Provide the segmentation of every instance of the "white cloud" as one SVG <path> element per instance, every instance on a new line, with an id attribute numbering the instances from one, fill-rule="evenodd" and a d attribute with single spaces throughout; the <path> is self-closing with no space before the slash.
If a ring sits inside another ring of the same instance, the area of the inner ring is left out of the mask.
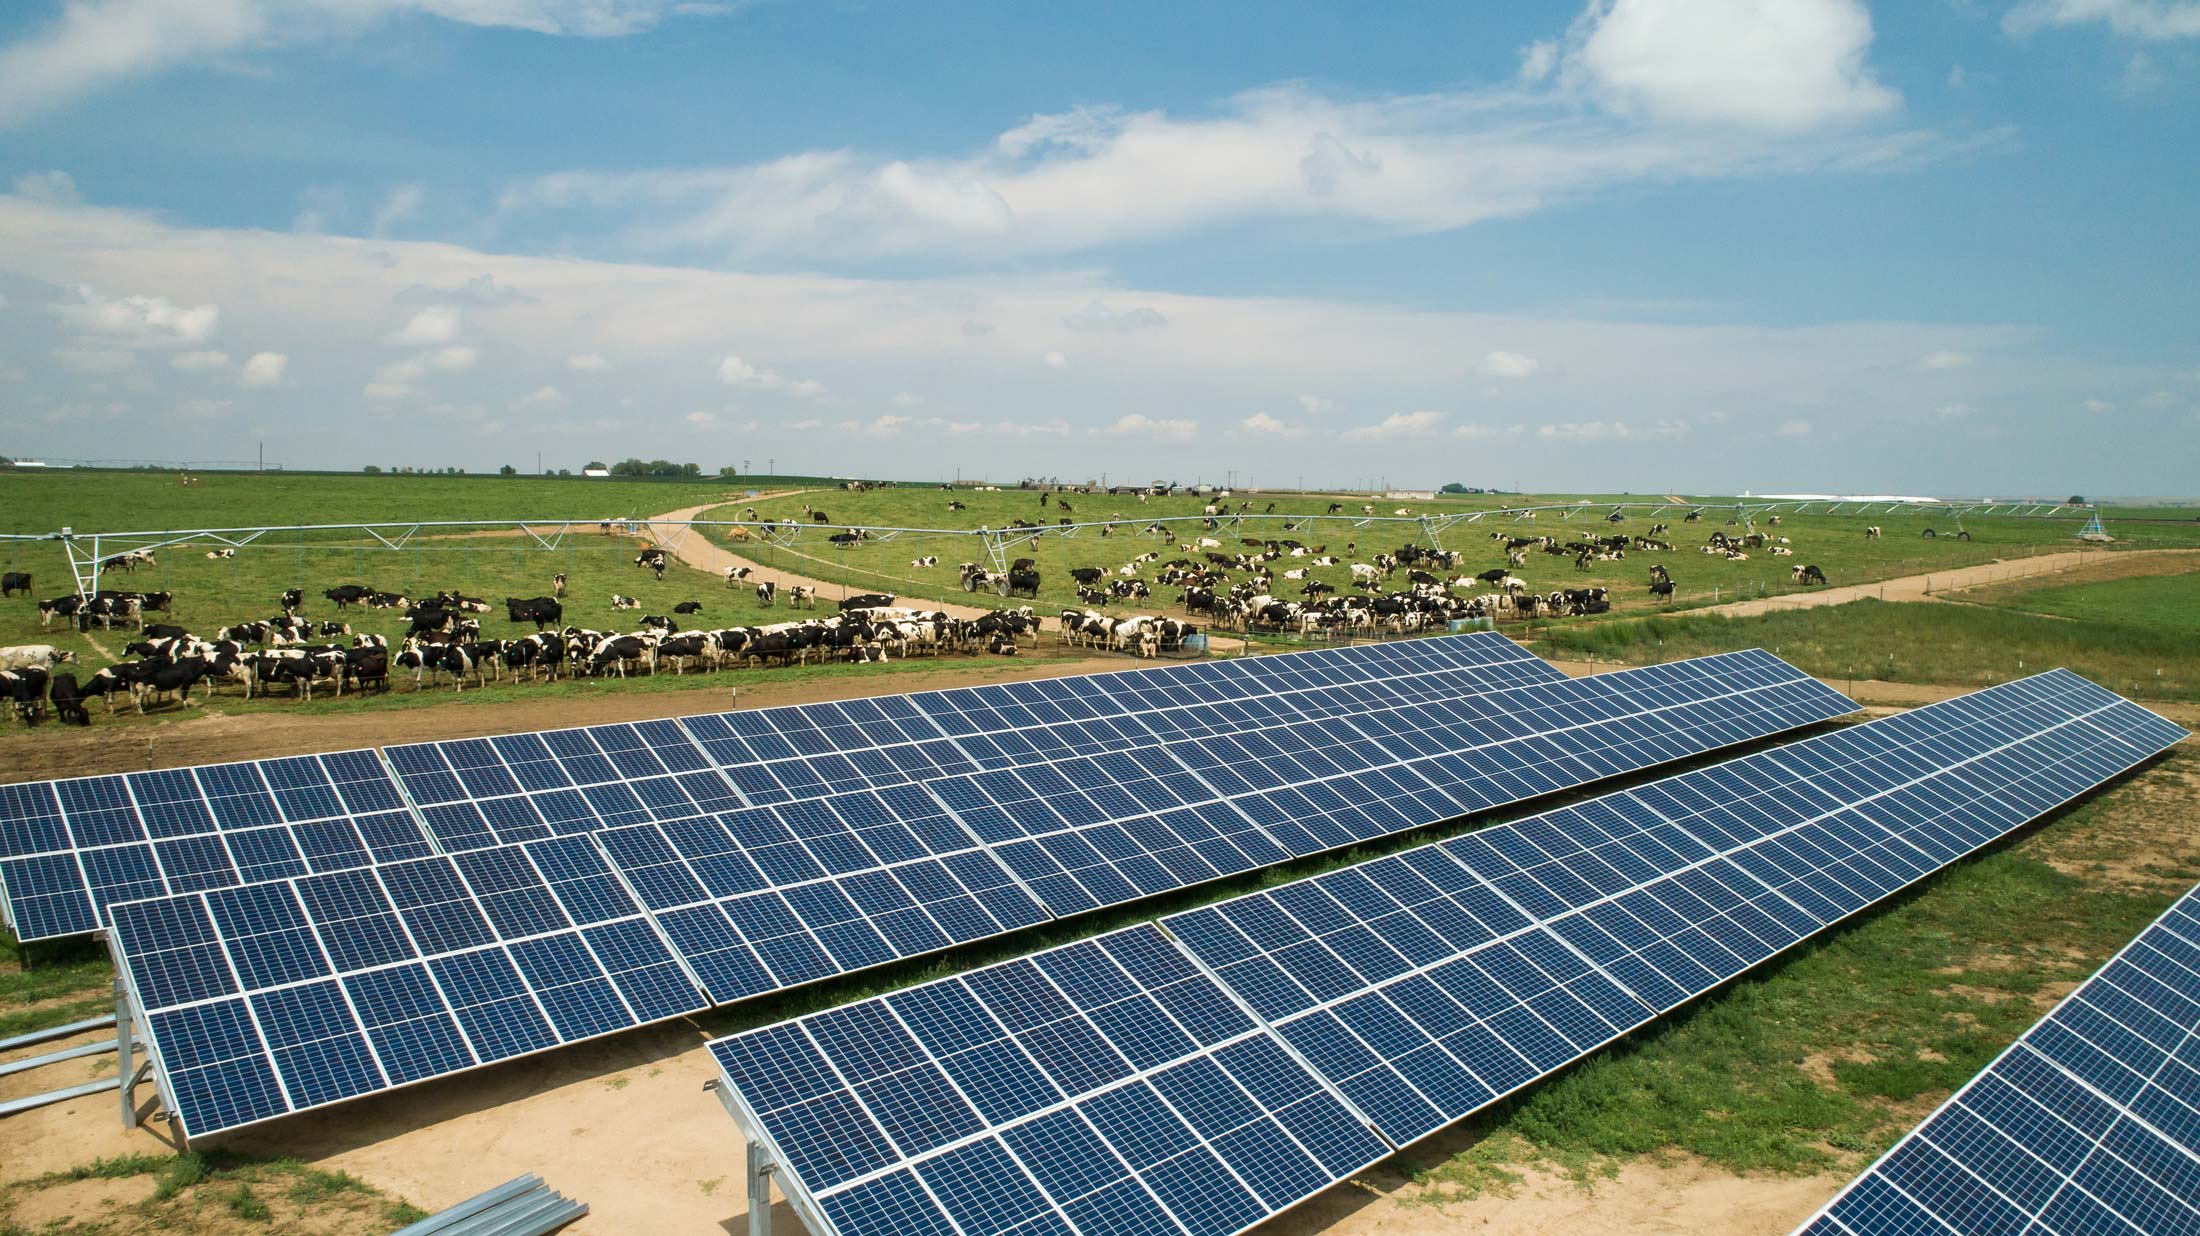
<path id="1" fill-rule="evenodd" d="M 707 427 L 716 423 L 717 419 L 716 415 L 710 411 L 698 410 L 687 414 L 684 419 L 687 423 L 700 427 Z"/>
<path id="2" fill-rule="evenodd" d="M 458 335 L 460 316 L 456 309 L 443 305 L 433 305 L 420 310 L 398 331 L 389 338 L 389 342 L 401 346 L 434 346 L 450 343 Z"/>
<path id="3" fill-rule="evenodd" d="M 1300 393 L 1295 397 L 1307 414 L 1317 416 L 1325 415 L 1335 410 L 1336 404 L 1334 400 L 1313 393 Z"/>
<path id="4" fill-rule="evenodd" d="M 2084 399 L 2079 406 L 2084 411 L 2097 415 L 2112 413 L 2116 410 L 2116 405 L 2112 402 L 2095 397 Z"/>
<path id="5" fill-rule="evenodd" d="M 1793 438 L 1808 437 L 1812 432 L 1812 425 L 1810 421 L 1801 419 L 1791 419 L 1780 423 L 1774 431 L 1780 436 Z"/>
<path id="6" fill-rule="evenodd" d="M 418 184 L 407 184 L 392 188 L 377 208 L 372 221 L 371 234 L 377 236 L 385 235 L 392 227 L 417 215 L 424 198 L 424 190 Z"/>
<path id="7" fill-rule="evenodd" d="M 1491 351 L 1476 365 L 1476 372 L 1483 377 L 1501 379 L 1525 379 L 1536 373 L 1541 366 L 1535 358 L 1508 351 Z"/>
<path id="8" fill-rule="evenodd" d="M 1042 360 L 1047 367 L 1057 369 L 1064 369 L 1068 367 L 1069 361 L 1065 354 L 1057 350 L 1049 350 L 1043 354 Z"/>
<path id="9" fill-rule="evenodd" d="M 803 432 L 820 428 L 824 425 L 821 419 L 814 418 L 809 418 L 797 421 L 787 424 L 786 429 L 793 432 Z"/>
<path id="10" fill-rule="evenodd" d="M 139 295 L 107 300 L 87 286 L 77 287 L 78 301 L 57 307 L 63 321 L 81 331 L 112 338 L 132 347 L 175 347 L 205 343 L 213 337 L 219 328 L 220 310 L 214 303 L 185 308 L 164 297 Z"/>
<path id="11" fill-rule="evenodd" d="M 1307 429 L 1288 424 L 1264 412 L 1259 412 L 1240 421 L 1240 428 L 1248 433 L 1270 435 L 1290 439 L 1306 437 Z"/>
<path id="12" fill-rule="evenodd" d="M 1533 84 L 1548 80 L 1559 65 L 1560 45 L 1554 40 L 1544 40 L 1532 43 L 1521 50 L 1517 76 L 1523 82 Z"/>
<path id="13" fill-rule="evenodd" d="M 1935 409 L 1934 416 L 1945 419 L 1954 419 L 1968 416 L 1971 410 L 1969 405 L 1959 403 L 1943 405 Z"/>
<path id="14" fill-rule="evenodd" d="M 1128 436 L 1159 441 L 1182 442 L 1190 441 L 1198 436 L 1200 426 L 1196 420 L 1186 419 L 1152 418 L 1142 414 L 1129 414 L 1094 432 L 1122 436 Z"/>
<path id="15" fill-rule="evenodd" d="M 554 385 L 545 384 L 515 401 L 517 407 L 539 407 L 553 405 L 563 402 L 564 396 Z"/>
<path id="16" fill-rule="evenodd" d="M 194 350 L 176 354 L 171 357 L 171 365 L 177 369 L 188 371 L 202 371 L 225 370 L 231 367 L 233 362 L 225 352 L 208 350 Z"/>
<path id="17" fill-rule="evenodd" d="M 722 12 L 730 6 L 710 0 L 71 0 L 56 17 L 0 51 L 0 126 L 16 125 L 63 104 L 131 79 L 181 66 L 220 62 L 263 49 L 349 37 L 400 14 L 424 13 L 462 24 L 523 29 L 549 35 L 612 37 L 648 29 L 674 14 Z"/>
<path id="18" fill-rule="evenodd" d="M 388 400 L 408 398 L 418 393 L 415 384 L 425 375 L 425 364 L 419 359 L 407 359 L 387 363 L 377 368 L 362 392 L 367 399 Z"/>
<path id="19" fill-rule="evenodd" d="M 244 364 L 239 375 L 239 383 L 246 388 L 264 389 L 281 385 L 288 375 L 288 358 L 285 354 L 269 351 L 254 353 Z"/>
<path id="20" fill-rule="evenodd" d="M 472 346 L 456 345 L 435 350 L 425 356 L 425 363 L 431 368 L 440 372 L 456 372 L 471 368 L 477 360 L 477 352 Z"/>
<path id="21" fill-rule="evenodd" d="M 1685 423 L 1677 420 L 1662 420 L 1647 426 L 1638 426 L 1623 422 L 1597 420 L 1580 422 L 1563 422 L 1543 425 L 1537 428 L 1535 436 L 1547 441 L 1594 443 L 1609 440 L 1670 440 L 1685 437 L 1688 431 Z"/>
<path id="22" fill-rule="evenodd" d="M 2118 80 L 2118 88 L 2125 96 L 2135 98 L 2151 94 L 2167 84 L 2168 78 L 2151 54 L 2142 50 L 2133 52 L 2127 61 L 2124 69 Z"/>
<path id="23" fill-rule="evenodd" d="M 907 391 L 899 391 L 892 398 L 893 404 L 898 407 L 914 407 L 921 406 L 925 401 L 920 395 Z"/>
<path id="24" fill-rule="evenodd" d="M 24 172 L 13 179 L 13 190 L 16 195 L 47 204 L 60 205 L 74 205 L 79 199 L 78 189 L 72 177 L 65 172 L 57 170 Z"/>
<path id="25" fill-rule="evenodd" d="M 2157 0 L 2027 0 L 2006 14 L 2004 25 L 2011 34 L 2030 34 L 2046 28 L 2099 23 L 2121 36 L 2151 41 L 2200 37 L 2200 4 Z"/>
<path id="26" fill-rule="evenodd" d="M 1947 350 L 1940 350 L 1927 354 L 1918 360 L 1917 367 L 1929 371 L 1943 371 L 1967 367 L 1973 364 L 1976 358 L 1972 353 Z"/>
<path id="27" fill-rule="evenodd" d="M 1072 330 L 1103 333 L 1125 333 L 1165 326 L 1168 320 L 1157 311 L 1149 307 L 1134 307 L 1118 311 L 1110 308 L 1103 300 L 1095 298 L 1079 311 L 1063 318 L 1063 325 Z"/>
<path id="28" fill-rule="evenodd" d="M 1374 425 L 1357 427 L 1344 432 L 1340 437 L 1353 441 L 1370 441 L 1404 437 L 1424 436 L 1433 431 L 1447 417 L 1445 412 L 1431 410 L 1418 410 L 1410 412 L 1393 414 Z"/>
<path id="29" fill-rule="evenodd" d="M 1899 109 L 1900 94 L 1877 81 L 1865 61 L 1873 36 L 1870 12 L 1857 0 L 1593 0 L 1570 33 L 1563 77 L 1619 111 L 1674 122 L 1794 133 L 1881 116 Z"/>
<path id="30" fill-rule="evenodd" d="M 567 359 L 568 368 L 577 372 L 600 372 L 607 371 L 612 367 L 607 359 L 600 354 L 590 353 L 571 356 Z"/>
<path id="31" fill-rule="evenodd" d="M 738 356 L 728 355 L 721 360 L 717 370 L 719 380 L 726 385 L 754 389 L 784 392 L 811 399 L 821 399 L 825 393 L 825 387 L 814 379 L 793 379 L 772 370 L 755 366 Z"/>
<path id="32" fill-rule="evenodd" d="M 2165 411 L 2175 407 L 2179 399 L 2174 392 L 2164 389 L 2157 389 L 2145 395 L 2137 401 L 2137 406 L 2143 410 L 2155 412 Z"/>
<path id="33" fill-rule="evenodd" d="M 527 290 L 499 282 L 491 275 L 484 273 L 447 286 L 412 285 L 400 291 L 391 299 L 401 306 L 463 304 L 486 308 L 495 308 L 510 305 L 540 303 L 540 298 Z"/>
<path id="34" fill-rule="evenodd" d="M 1506 426 L 1496 426 L 1478 423 L 1468 423 L 1459 426 L 1453 430 L 1453 436 L 1469 440 L 1488 440 L 1510 437 L 1516 438 L 1523 434 L 1524 426 L 1517 424 Z"/>
<path id="35" fill-rule="evenodd" d="M 1936 134 L 1840 123 L 1893 114 L 1900 100 L 1864 67 L 1872 26 L 1856 0 L 1596 0 L 1569 34 L 1563 70 L 1545 81 L 1409 95 L 1335 96 L 1296 82 L 1245 91 L 1192 114 L 1093 106 L 1030 117 L 975 151 L 928 159 L 817 148 L 758 163 L 629 171 L 574 168 L 513 183 L 499 196 L 499 212 L 526 220 L 576 214 L 639 254 L 851 264 L 886 256 L 938 253 L 1001 266 L 1033 254 L 1072 253 L 1208 230 L 1269 224 L 1336 240 L 1440 231 L 1532 212 L 1620 185 L 1905 167 L 1950 150 L 2008 140 L 2001 130 L 1950 141 Z"/>

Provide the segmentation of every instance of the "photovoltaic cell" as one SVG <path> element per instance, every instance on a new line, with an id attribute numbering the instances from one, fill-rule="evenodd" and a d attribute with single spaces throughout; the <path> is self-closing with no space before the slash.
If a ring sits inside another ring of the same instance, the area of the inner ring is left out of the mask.
<path id="1" fill-rule="evenodd" d="M 1180 1232 L 1207 1236 L 1236 1231 L 1389 1154 L 1389 1150 L 1274 1038 L 1150 924 L 717 1042 L 711 1047 L 729 1083 L 773 1140 L 774 1150 L 837 1232 Z"/>
<path id="2" fill-rule="evenodd" d="M 2188 893 L 1801 1228 L 1809 1236 L 1878 1236 L 1883 1233 L 2132 1232 L 2153 1236 L 2200 1231 L 2200 887 Z"/>
<path id="3" fill-rule="evenodd" d="M 0 887 L 9 924 L 23 942 L 97 931 L 110 904 L 419 857 L 436 852 L 374 750 L 359 751 L 0 786 Z"/>
<path id="4" fill-rule="evenodd" d="M 551 838 L 494 855 L 439 856 L 114 905 L 112 935 L 171 1108 L 188 1136 L 202 1136 L 694 1011 L 711 1003 L 586 838 Z"/>
<path id="5" fill-rule="evenodd" d="M 2184 737 L 2184 731 L 2066 672 L 2057 671 L 1165 919 L 1166 942 L 1222 995 L 1216 1028 L 1264 1044 L 1386 1148 L 1403 1147 L 1525 1085 L 2128 769 Z M 841 1236 L 887 1229 L 981 1232 L 1103 1230 L 1134 1209 L 1146 1231 L 1229 1236 L 1358 1168 L 1348 1153 L 1322 1178 L 1287 1172 L 1264 1193 L 1214 1137 L 1242 1108 L 1224 1091 L 1179 1109 L 1144 1064 L 1178 1068 L 1184 1043 L 1132 1016 L 1118 1024 L 1094 1010 L 1141 1006 L 1104 966 L 1065 980 L 1063 950 L 723 1039 L 712 1045 L 747 1128 L 767 1142 L 802 1210 Z M 918 1127 L 864 1089 L 872 1077 L 960 1079 L 951 1061 L 974 1079 L 945 1127 Z M 1011 1130 L 1035 1146 L 1077 1147 L 1076 1163 L 1097 1165 L 1089 1181 L 1040 1150 L 1024 1157 Z M 1083 1119 L 1050 1142 L 1021 1131 L 1067 1108 Z M 969 1181 L 994 1182 L 1013 1202 L 973 1205 Z M 1107 1206 L 1072 1210 L 1069 1200 L 1105 1192 Z M 2163 1060 L 2191 1045 L 2156 1044 Z"/>
<path id="6" fill-rule="evenodd" d="M 410 926 L 415 938 L 453 952 L 481 948 L 484 928 L 493 940 L 535 939 L 599 896 L 632 901 L 711 1002 L 725 1002 L 868 967 L 1380 833 L 1436 821 L 1493 803 L 1791 728 L 1850 710 L 1847 700 L 1763 653 L 1741 653 L 1502 692 L 1502 707 L 1472 697 L 1268 730 L 1269 742 L 1237 768 L 1202 760 L 1206 743 L 1185 741 L 973 776 L 959 797 L 922 783 L 704 814 L 608 825 L 533 842 L 458 851 L 439 864 L 376 869 L 373 876 L 438 908 Z M 510 948 L 519 969 L 480 972 L 483 1010 L 513 1010 L 518 993 L 534 994 L 567 1038 L 598 1032 L 586 1009 L 568 1010 L 542 995 L 565 971 L 567 945 Z M 345 971 L 393 964 L 391 930 L 343 940 Z M 544 864 L 550 843 L 605 869 L 568 881 Z M 412 889 L 446 866 L 466 884 L 465 905 Z M 579 731 L 544 741 L 566 768 L 580 763 Z M 504 785 L 496 771 L 473 772 L 478 786 Z M 486 1020 L 477 1033 L 506 1033 L 506 1020 Z M 590 747 L 605 759 L 612 746 L 592 736 Z M 477 1015 L 454 1005 L 462 1027 Z"/>
<path id="7" fill-rule="evenodd" d="M 1564 680 L 1560 672 L 1494 632 L 1228 661 L 1216 661 L 640 723 L 391 747 L 387 755 L 444 852 L 656 820 L 669 820 L 856 791 L 879 791 L 956 773 L 1038 764 L 1075 754 L 1122 749 L 1294 720 L 1365 710 L 1409 700 L 1435 700 L 1513 686 Z"/>

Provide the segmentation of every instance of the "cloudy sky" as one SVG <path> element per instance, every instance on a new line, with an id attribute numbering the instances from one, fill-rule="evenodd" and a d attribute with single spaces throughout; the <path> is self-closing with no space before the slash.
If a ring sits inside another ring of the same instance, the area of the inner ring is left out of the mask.
<path id="1" fill-rule="evenodd" d="M 1085 475 L 1569 489 L 2188 494 L 2200 491 L 2200 198 L 2200 0 L 1600 0 L 1578 5 L 978 4 L 669 0 L 21 0 L 0 7 L 0 454 L 177 460 L 266 457 L 294 467 L 564 465 L 631 454 L 783 470 L 915 477 Z"/>

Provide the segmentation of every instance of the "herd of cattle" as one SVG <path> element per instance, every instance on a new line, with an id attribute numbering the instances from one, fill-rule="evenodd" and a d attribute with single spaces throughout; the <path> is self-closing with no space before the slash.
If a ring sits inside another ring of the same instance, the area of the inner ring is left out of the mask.
<path id="1" fill-rule="evenodd" d="M 310 700 L 316 690 L 335 693 L 387 691 L 393 672 L 420 687 L 447 682 L 455 691 L 492 682 L 703 671 L 752 665 L 873 662 L 954 651 L 1012 656 L 1041 626 L 1029 606 L 962 620 L 938 611 L 896 606 L 894 597 L 870 593 L 841 601 L 835 614 L 759 626 L 683 630 L 680 619 L 700 612 L 700 602 L 681 602 L 671 615 L 643 615 L 638 630 L 616 633 L 563 624 L 564 604 L 556 595 L 503 600 L 507 622 L 533 625 L 536 633 L 509 638 L 484 637 L 481 617 L 495 608 L 484 599 L 446 590 L 420 600 L 362 585 L 344 585 L 322 593 L 340 611 L 355 606 L 401 610 L 408 626 L 393 646 L 390 636 L 354 631 L 342 620 L 303 618 L 303 590 L 291 589 L 280 597 L 282 612 L 270 618 L 220 627 L 206 638 L 174 624 L 143 621 L 143 604 L 130 608 L 139 637 L 124 649 L 131 657 L 81 679 L 70 669 L 76 654 L 48 643 L 0 648 L 0 692 L 16 718 L 35 723 L 48 703 L 63 721 L 89 724 L 88 702 L 96 697 L 111 714 L 119 696 L 142 715 L 148 707 L 233 685 L 246 697 L 282 693 Z M 38 603 L 45 623 L 87 612 L 74 596 Z M 1129 634 L 1133 648 L 1151 643 Z"/>
<path id="2" fill-rule="evenodd" d="M 69 668 L 76 655 L 49 643 L 0 648 L 0 697 L 18 719 L 35 723 L 48 705 L 64 721 L 89 724 L 88 702 L 96 697 L 111 714 L 120 695 L 137 710 L 234 685 L 244 696 L 387 691 L 392 674 L 461 691 L 470 683 L 705 671 L 752 665 L 882 661 L 951 651 L 1013 656 L 1042 626 L 1032 607 L 995 610 L 971 619 L 895 604 L 895 597 L 871 593 L 840 600 L 835 614 L 764 625 L 683 630 L 703 608 L 694 600 L 640 618 L 637 631 L 601 631 L 565 624 L 565 576 L 553 575 L 551 595 L 503 599 L 506 621 L 535 627 L 532 635 L 484 637 L 481 618 L 495 609 L 486 599 L 448 590 L 417 598 L 356 583 L 322 591 L 339 615 L 353 607 L 400 611 L 408 626 L 396 642 L 335 619 L 306 620 L 303 588 L 283 592 L 275 617 L 218 627 L 209 638 L 149 616 L 170 613 L 172 594 L 101 589 L 88 597 L 65 595 L 36 602 L 42 629 L 62 620 L 82 631 L 135 628 L 130 657 L 81 679 Z M 1506 565 L 1468 575 L 1463 552 L 1407 545 L 1358 563 L 1294 540 L 1244 538 L 1233 551 L 1212 535 L 1178 545 L 1173 531 L 1154 526 L 1172 548 L 1200 552 L 1163 562 L 1160 550 L 1141 554 L 1118 568 L 1082 567 L 1069 571 L 1081 603 L 1093 608 L 1148 601 L 1157 586 L 1177 589 L 1181 608 L 1221 628 L 1352 635 L 1405 634 L 1462 619 L 1601 614 L 1612 608 L 1604 586 L 1534 590 L 1516 574 L 1535 553 L 1570 558 L 1580 571 L 1639 552 L 1672 552 L 1663 523 L 1641 536 L 1609 535 L 1570 540 L 1491 533 Z M 1085 608 L 1061 610 L 1058 629 L 1064 642 L 1151 657 L 1180 647 L 1199 629 L 1186 620 Z M 1032 559 L 1016 559 L 1004 573 L 961 563 L 963 589 L 1037 598 L 1042 579 Z M 1712 534 L 1701 552 L 1740 562 L 1754 552 L 1791 556 L 1788 537 L 1754 531 Z M 816 608 L 815 587 L 755 583 L 758 602 Z M 1663 563 L 1649 567 L 1651 595 L 1670 600 L 1675 586 Z M 1310 576 L 1313 568 L 1348 566 L 1349 592 Z M 662 580 L 670 555 L 651 547 L 634 560 Z M 32 592 L 31 576 L 13 571 L 0 578 L 6 596 Z M 1796 565 L 1793 582 L 1822 586 L 1827 578 L 1816 565 Z M 102 565 L 125 573 L 153 559 L 142 550 Z M 726 570 L 727 588 L 746 587 L 751 567 Z M 638 609 L 640 601 L 614 594 L 613 610 Z"/>

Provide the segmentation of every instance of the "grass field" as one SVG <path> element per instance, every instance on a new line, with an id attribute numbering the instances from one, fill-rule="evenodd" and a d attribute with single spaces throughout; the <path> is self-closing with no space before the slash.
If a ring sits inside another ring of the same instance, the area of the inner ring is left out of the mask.
<path id="1" fill-rule="evenodd" d="M 2200 640 L 2191 633 L 2149 626 L 2078 623 L 2043 615 L 1974 605 L 1883 602 L 1867 599 L 1837 606 L 1773 612 L 1751 617 L 1682 614 L 1621 622 L 1554 624 L 1538 632 L 1542 647 L 1554 653 L 1636 663 L 1674 660 L 1743 648 L 1764 647 L 1809 672 L 1839 684 L 1845 678 L 1981 687 L 2057 666 L 2068 667 L 2116 691 L 2141 699 L 2200 700 Z"/>
<path id="2" fill-rule="evenodd" d="M 1696 550 L 1724 522 L 1716 512 L 1697 525 L 1682 524 L 1683 507 L 1654 520 L 1640 516 L 1609 524 L 1594 512 L 1566 522 L 1552 517 L 1516 522 L 1501 514 L 1450 529 L 1444 543 L 1466 554 L 1461 573 L 1471 575 L 1506 564 L 1489 533 L 1554 536 L 1562 541 L 1609 533 L 1648 534 L 1654 521 L 1674 525 L 1659 538 L 1675 544 L 1674 552 L 1631 552 L 1626 559 L 1579 571 L 1571 558 L 1535 553 L 1515 572 L 1537 591 L 1597 585 L 1609 587 L 1619 611 L 1648 612 L 1660 608 L 1646 590 L 1650 563 L 1663 562 L 1676 580 L 1675 609 L 1792 591 L 1791 566 L 1815 563 L 1835 584 L 1868 582 L 2074 548 L 2075 521 L 2013 518 L 1968 521 L 1969 542 L 1947 534 L 1927 539 L 1923 531 L 1953 532 L 1946 518 L 1911 515 L 1789 515 L 1767 534 L 1789 536 L 1795 556 L 1784 558 L 1758 552 L 1738 564 Z M 710 518 L 740 519 L 752 505 L 760 518 L 808 520 L 804 506 L 827 512 L 831 528 L 809 527 L 786 546 L 719 538 L 721 543 L 766 564 L 861 588 L 877 588 L 935 600 L 959 598 L 955 566 L 961 561 L 984 561 L 982 542 L 974 536 L 902 534 L 838 549 L 825 536 L 843 526 L 1001 528 L 1013 520 L 1121 521 L 1111 536 L 1094 529 L 1048 533 L 1011 551 L 1035 559 L 1044 581 L 1037 605 L 1050 610 L 1079 605 L 1068 570 L 1092 565 L 1112 571 L 1148 551 L 1200 561 L 1202 550 L 1188 544 L 1172 547 L 1142 530 L 1157 516 L 1197 516 L 1207 500 L 1185 496 L 1139 502 L 1133 496 L 1067 495 L 1072 511 L 1040 506 L 1037 491 L 987 493 L 905 487 L 860 493 L 808 494 L 718 508 Z M 1424 540 L 1412 524 L 1360 524 L 1351 514 L 1370 504 L 1385 516 L 1402 506 L 1415 515 L 1491 509 L 1497 500 L 1485 496 L 1433 502 L 1370 502 L 1366 499 L 1284 494 L 1250 496 L 1253 512 L 1293 517 L 1294 531 L 1260 519 L 1206 533 L 1234 553 L 1243 538 L 1292 538 L 1350 561 Z M 2200 545 L 2200 527 L 2147 527 L 2127 543 L 2132 546 Z M 1311 570 L 1308 577 L 1346 589 L 1351 573 L 1344 564 Z M 1155 601 L 1114 606 L 1128 613 L 1174 604 L 1180 590 L 1156 589 Z M 1886 529 L 1882 540 L 1866 540 L 1863 529 L 1875 524 Z M 1177 535 L 1187 543 L 1202 533 L 1180 525 Z M 1344 502 L 1346 515 L 1326 515 L 1330 502 Z M 1278 579 L 1279 596 L 1304 586 Z M 911 565 L 924 556 L 940 559 L 936 568 Z M 949 499 L 965 503 L 967 511 L 949 511 Z M 1277 572 L 1302 564 L 1279 560 Z"/>
<path id="3" fill-rule="evenodd" d="M 1974 590 L 1965 599 L 2009 609 L 2110 626 L 2144 628 L 2200 636 L 2200 573 L 2189 572 L 2073 582 L 2059 585 L 2041 583 L 2030 586 Z"/>

